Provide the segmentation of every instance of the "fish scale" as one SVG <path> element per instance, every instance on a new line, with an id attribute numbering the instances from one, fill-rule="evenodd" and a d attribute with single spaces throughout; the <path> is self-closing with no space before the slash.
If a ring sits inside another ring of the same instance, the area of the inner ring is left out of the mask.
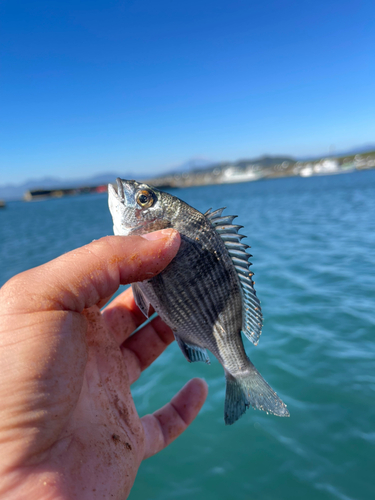
<path id="1" fill-rule="evenodd" d="M 142 234 L 164 228 L 171 227 L 179 231 L 181 238 L 180 248 L 176 256 L 163 271 L 153 278 L 132 285 L 136 303 L 147 317 L 151 305 L 173 332 L 180 349 L 189 362 L 202 361 L 208 363 L 207 348 L 223 366 L 226 380 L 226 393 L 224 409 L 225 424 L 232 424 L 251 406 L 281 416 L 289 416 L 286 406 L 257 371 L 245 352 L 241 332 L 254 344 L 258 342 L 263 322 L 259 300 L 255 292 L 248 260 L 250 256 L 246 251 L 249 246 L 239 242 L 244 236 L 237 233 L 241 226 L 232 223 L 235 216 L 222 216 L 223 208 L 203 214 L 176 197 L 143 183 L 117 179 L 117 191 L 109 184 L 109 205 L 113 220 L 115 234 Z"/>
<path id="2" fill-rule="evenodd" d="M 152 295 L 151 302 L 163 320 L 167 320 L 172 328 L 184 341 L 199 345 L 200 339 L 203 338 L 205 342 L 211 342 L 211 325 L 216 319 L 224 305 L 224 294 L 228 292 L 217 285 L 227 279 L 226 268 L 215 266 L 213 262 L 206 258 L 202 260 L 202 254 L 198 245 L 193 243 L 187 244 L 182 236 L 182 249 L 178 260 L 173 261 L 162 274 L 162 278 L 156 277 L 141 284 L 141 288 L 150 299 Z M 174 307 L 179 301 L 183 308 L 190 311 L 190 316 L 188 320 L 181 317 L 180 310 L 181 305 Z M 167 304 L 156 304 L 160 301 L 156 298 L 163 293 L 170 298 Z M 203 326 L 206 322 L 208 324 L 207 331 Z M 225 301 L 231 308 L 232 302 Z M 176 290 L 176 283 L 180 284 Z M 205 278 L 210 277 L 210 282 Z M 241 315 L 237 320 L 241 321 Z M 240 314 L 240 303 L 239 308 L 238 314 Z M 185 270 L 189 268 L 189 273 Z M 210 350 L 214 349 L 212 345 Z"/>

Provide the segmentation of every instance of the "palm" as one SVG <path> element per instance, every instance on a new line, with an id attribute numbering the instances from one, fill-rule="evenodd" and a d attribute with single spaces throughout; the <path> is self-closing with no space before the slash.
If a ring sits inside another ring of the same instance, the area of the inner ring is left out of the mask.
<path id="1" fill-rule="evenodd" d="M 56 429 L 59 435 L 51 449 L 51 453 L 66 477 L 71 476 L 71 484 L 79 485 L 78 491 L 72 492 L 79 498 L 92 498 L 92 491 L 105 498 L 117 497 L 124 498 L 129 492 L 128 481 L 124 485 L 124 475 L 133 482 L 140 463 L 144 455 L 144 430 L 134 405 L 130 391 L 129 377 L 134 378 L 134 373 L 128 374 L 124 356 L 104 317 L 100 313 L 99 308 L 95 306 L 85 313 L 88 320 L 88 359 L 81 377 L 74 375 L 67 385 L 67 393 L 61 396 L 59 414 L 69 414 L 65 424 L 61 429 Z M 70 398 L 69 387 L 82 386 L 81 392 L 74 391 L 74 399 Z"/>
<path id="2" fill-rule="evenodd" d="M 160 451 L 182 432 L 196 416 L 206 397 L 206 386 L 199 380 L 190 381 L 166 406 L 152 414 L 139 419 L 130 391 L 131 385 L 174 338 L 171 331 L 158 317 L 131 337 L 130 335 L 145 319 L 135 304 L 131 288 L 115 299 L 101 312 L 104 298 L 112 293 L 119 284 L 93 279 L 94 285 L 77 292 L 57 286 L 55 290 L 39 296 L 37 309 L 34 305 L 36 285 L 28 297 L 27 292 L 20 299 L 17 290 L 24 284 L 19 280 L 7 287 L 3 296 L 7 305 L 2 324 L 3 338 L 18 338 L 14 355 L 18 362 L 9 363 L 10 368 L 0 380 L 0 391 L 4 393 L 1 399 L 0 442 L 5 443 L 2 470 L 4 479 L 0 494 L 14 492 L 13 498 L 64 499 L 127 498 L 140 463 L 143 459 Z M 40 282 L 39 272 L 43 267 L 24 273 L 28 282 Z M 5 388 L 12 386 L 20 388 L 15 394 Z M 87 270 L 82 270 L 83 277 L 87 277 Z M 97 298 L 92 306 L 92 296 Z"/>

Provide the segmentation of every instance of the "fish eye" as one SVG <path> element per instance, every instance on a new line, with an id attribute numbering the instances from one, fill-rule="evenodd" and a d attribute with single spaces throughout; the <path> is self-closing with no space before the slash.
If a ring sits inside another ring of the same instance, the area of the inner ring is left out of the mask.
<path id="1" fill-rule="evenodd" d="M 138 192 L 136 196 L 136 202 L 143 208 L 147 208 L 151 207 L 154 203 L 155 201 L 155 197 L 153 193 L 150 191 L 145 189 L 138 191 Z"/>

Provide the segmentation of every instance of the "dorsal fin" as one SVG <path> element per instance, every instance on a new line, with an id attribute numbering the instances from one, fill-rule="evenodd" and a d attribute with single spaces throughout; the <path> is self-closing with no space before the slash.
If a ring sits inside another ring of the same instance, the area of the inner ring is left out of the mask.
<path id="1" fill-rule="evenodd" d="M 259 300 L 254 289 L 254 283 L 252 279 L 253 273 L 249 271 L 249 266 L 252 264 L 247 261 L 251 255 L 246 252 L 248 245 L 241 243 L 241 239 L 246 236 L 238 234 L 238 230 L 244 226 L 232 224 L 233 220 L 236 216 L 222 216 L 223 207 L 213 212 L 208 211 L 204 214 L 210 221 L 212 225 L 222 239 L 232 260 L 240 281 L 241 285 L 243 312 L 242 331 L 247 338 L 256 345 L 258 343 L 262 328 L 263 319 Z"/>
<path id="2" fill-rule="evenodd" d="M 215 226 L 221 224 L 232 224 L 232 221 L 238 216 L 226 216 L 222 217 L 216 217 L 211 221 Z"/>
<path id="3" fill-rule="evenodd" d="M 219 209 L 218 209 L 213 212 L 210 211 L 213 209 L 209 209 L 204 215 L 209 219 L 212 221 L 214 220 L 212 219 L 218 218 L 222 215 L 221 214 L 226 207 L 224 207 Z"/>
<path id="4" fill-rule="evenodd" d="M 237 233 L 237 234 L 239 237 L 238 232 L 239 229 L 243 228 L 243 226 L 232 224 L 225 224 L 215 225 L 214 223 L 215 230 L 220 233 L 229 233 L 227 232 L 233 233 Z"/>

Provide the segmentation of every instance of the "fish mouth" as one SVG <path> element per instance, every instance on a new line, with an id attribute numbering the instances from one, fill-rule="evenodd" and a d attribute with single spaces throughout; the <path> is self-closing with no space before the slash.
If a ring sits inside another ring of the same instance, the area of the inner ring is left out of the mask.
<path id="1" fill-rule="evenodd" d="M 123 201 L 124 201 L 124 191 L 123 184 L 120 178 L 116 178 L 117 190 L 117 194 L 120 200 Z"/>
<path id="2" fill-rule="evenodd" d="M 118 201 L 126 205 L 127 196 L 126 198 L 126 192 L 131 197 L 134 190 L 133 184 L 135 184 L 135 181 L 130 181 L 124 180 L 118 177 L 116 180 L 116 184 L 112 183 L 108 184 L 108 192 Z"/>
<path id="3" fill-rule="evenodd" d="M 114 199 L 117 201 L 119 201 L 119 198 L 116 187 L 113 183 L 109 183 L 108 186 L 108 188 L 109 200 Z"/>
<path id="4" fill-rule="evenodd" d="M 112 197 L 118 201 L 124 203 L 125 199 L 124 191 L 124 187 L 122 182 L 120 178 L 116 178 L 116 184 L 112 183 L 108 184 L 108 190 L 110 197 Z"/>

